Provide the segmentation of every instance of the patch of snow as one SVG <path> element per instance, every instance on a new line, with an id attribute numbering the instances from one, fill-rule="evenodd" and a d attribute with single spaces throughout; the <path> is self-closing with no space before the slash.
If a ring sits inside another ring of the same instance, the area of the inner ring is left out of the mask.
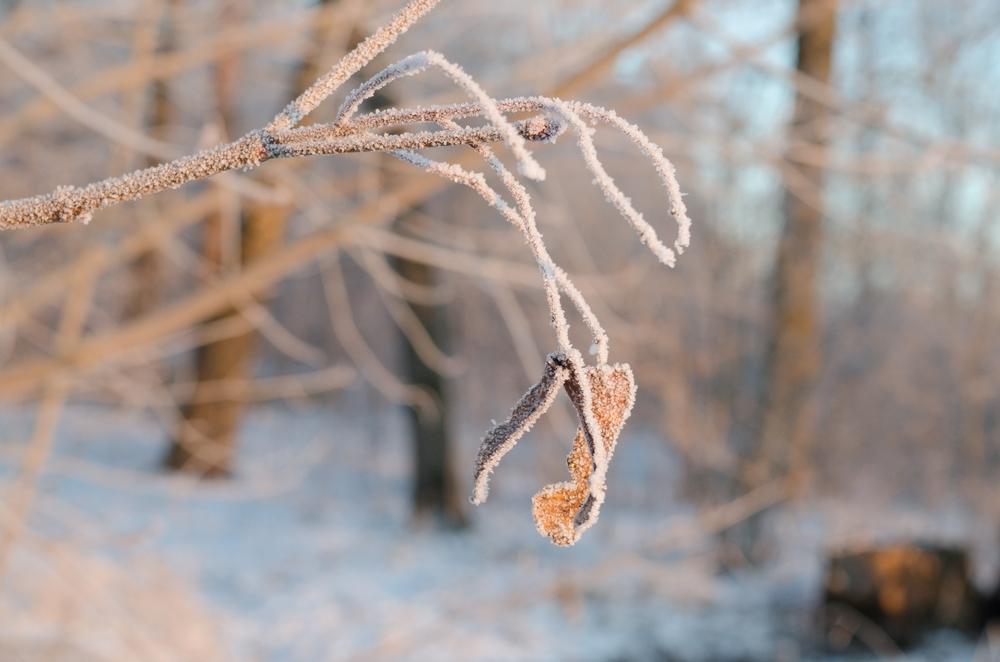
<path id="1" fill-rule="evenodd" d="M 511 452 L 488 505 L 471 510 L 473 528 L 450 534 L 411 523 L 405 419 L 397 414 L 362 420 L 347 407 L 314 410 L 258 409 L 247 419 L 234 480 L 200 483 L 158 472 L 165 442 L 163 432 L 139 415 L 73 405 L 64 415 L 24 542 L 18 546 L 8 577 L 22 579 L 63 566 L 69 578 L 53 582 L 12 581 L 0 595 L 0 614 L 20 614 L 0 629 L 0 651 L 62 642 L 99 659 L 118 659 L 119 639 L 148 654 L 145 659 L 172 659 L 173 631 L 197 632 L 197 659 L 309 661 L 318 659 L 607 660 L 638 659 L 723 660 L 812 659 L 803 637 L 818 585 L 821 553 L 840 532 L 854 530 L 867 511 L 839 503 L 787 509 L 776 522 L 776 534 L 790 542 L 778 563 L 762 572 L 717 574 L 709 535 L 695 531 L 668 547 L 654 543 L 667 529 L 691 527 L 695 511 L 672 494 L 677 465 L 663 441 L 640 430 L 625 431 L 609 481 L 610 491 L 602 522 L 572 549 L 554 547 L 536 533 L 530 514 L 530 495 L 550 477 L 538 443 Z M 92 599 L 93 582 L 74 580 L 74 572 L 101 578 L 104 608 L 119 610 L 99 628 L 64 627 L 57 605 Z M 9 482 L 32 419 L 24 412 L 0 413 L 0 477 Z M 975 525 L 945 514 L 927 518 L 927 530 L 960 537 Z M 960 657 L 973 650 L 963 640 L 933 644 Z M 469 433 L 460 453 L 471 456 L 479 437 Z M 128 638 L 136 632 L 146 633 L 138 644 Z M 558 458 L 566 448 L 548 448 Z M 174 605 L 168 615 L 158 604 Z"/>

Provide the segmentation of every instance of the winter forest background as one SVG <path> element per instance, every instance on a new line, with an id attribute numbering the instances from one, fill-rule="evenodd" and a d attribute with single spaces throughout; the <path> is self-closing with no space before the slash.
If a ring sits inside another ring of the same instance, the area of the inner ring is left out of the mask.
<path id="1" fill-rule="evenodd" d="M 617 447 L 602 518 L 573 548 L 554 547 L 534 530 L 530 497 L 541 485 L 562 479 L 576 419 L 560 401 L 503 462 L 486 505 L 470 506 L 473 460 L 484 433 L 538 377 L 553 340 L 537 271 L 518 232 L 473 193 L 377 153 L 281 160 L 237 177 L 214 178 L 99 212 L 92 223 L 0 232 L 0 660 L 310 660 L 373 659 L 788 660 L 905 654 L 917 659 L 1000 659 L 1000 633 L 986 625 L 1000 574 L 1000 316 L 996 216 L 1000 206 L 1000 5 L 994 0 L 445 0 L 363 73 L 429 47 L 458 62 L 494 97 L 541 94 L 601 103 L 642 128 L 674 164 L 693 223 L 691 246 L 672 271 L 658 264 L 594 187 L 570 138 L 531 148 L 549 179 L 529 185 L 547 245 L 589 300 L 615 342 L 612 359 L 633 365 L 639 401 Z M 0 200 L 102 179 L 230 139 L 260 126 L 403 4 L 402 0 L 114 0 L 4 0 L 0 13 Z M 920 571 L 892 575 L 902 601 L 875 599 L 887 622 L 853 604 L 831 616 L 831 570 L 846 550 L 885 550 L 889 544 L 963 555 L 980 615 L 966 628 L 941 616 L 950 588 L 936 585 L 927 613 L 908 611 L 928 589 Z M 602 130 L 595 136 L 605 166 L 663 235 L 671 237 L 659 182 L 628 141 Z M 430 73 L 387 86 L 371 106 L 416 106 L 462 99 L 443 75 Z M 346 89 L 317 111 L 317 121 L 330 121 Z"/>

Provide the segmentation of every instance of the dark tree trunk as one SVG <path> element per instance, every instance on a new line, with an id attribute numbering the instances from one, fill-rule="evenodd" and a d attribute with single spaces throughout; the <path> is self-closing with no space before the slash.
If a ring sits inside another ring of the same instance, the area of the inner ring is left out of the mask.
<path id="1" fill-rule="evenodd" d="M 772 279 L 768 334 L 759 403 L 743 471 L 737 482 L 743 492 L 775 479 L 788 479 L 793 492 L 807 482 L 815 426 L 816 387 L 821 366 L 818 297 L 818 273 L 821 254 L 823 218 L 823 160 L 826 150 L 826 110 L 821 104 L 797 90 L 794 112 L 789 129 L 790 153 L 807 145 L 815 157 L 808 166 L 788 157 L 782 165 L 785 182 L 784 219 Z M 826 84 L 830 79 L 837 14 L 837 0 L 799 0 L 798 73 Z M 738 552 L 739 561 L 757 561 L 770 554 L 762 537 L 763 512 L 728 532 L 731 552 Z"/>
<path id="2" fill-rule="evenodd" d="M 165 461 L 166 467 L 206 477 L 218 477 L 227 475 L 231 469 L 243 404 L 240 400 L 212 397 L 207 393 L 221 381 L 246 379 L 250 376 L 256 344 L 256 332 L 249 330 L 239 334 L 200 345 L 195 355 L 195 368 L 197 383 L 189 403 L 182 407 L 182 417 Z M 241 260 L 243 264 L 249 264 L 280 247 L 289 209 L 283 206 L 256 205 L 245 212 L 241 234 Z M 214 317 L 208 324 L 237 316 L 239 312 L 234 308 Z"/>
<path id="3" fill-rule="evenodd" d="M 425 412 L 416 407 L 408 407 L 413 445 L 413 506 L 417 519 L 433 516 L 447 526 L 456 527 L 464 526 L 466 521 L 452 465 L 451 449 L 452 445 L 449 423 L 451 409 L 444 376 L 425 364 L 406 337 L 400 333 L 400 339 L 406 379 L 430 394 L 438 406 L 438 412 Z M 416 316 L 438 346 L 447 351 L 450 337 L 447 310 L 442 306 L 411 304 Z M 401 277 L 423 286 L 434 286 L 438 272 L 428 265 L 398 258 L 394 264 Z"/>
<path id="4" fill-rule="evenodd" d="M 189 402 L 183 407 L 177 431 L 165 459 L 166 467 L 206 477 L 226 476 L 231 471 L 243 406 L 240 400 L 213 398 L 207 392 L 221 381 L 250 379 L 256 344 L 256 332 L 249 330 L 237 335 L 210 342 L 199 347 L 195 357 L 196 386 Z M 250 204 L 242 210 L 240 228 L 240 263 L 245 266 L 280 247 L 291 210 L 286 205 Z M 219 119 L 230 132 L 235 128 L 236 114 L 233 102 L 236 94 L 239 62 L 234 58 L 219 62 L 215 71 Z M 297 96 L 318 75 L 328 21 L 318 23 L 311 47 L 303 57 L 295 71 L 292 86 L 292 96 Z M 206 262 L 222 268 L 224 249 L 224 220 L 221 212 L 206 219 L 203 250 Z M 208 324 L 239 316 L 238 311 L 234 308 L 209 320 Z M 226 0 L 226 13 L 239 11 L 237 3 Z M 322 5 L 332 4 L 336 0 L 317 0 Z"/>
<path id="5" fill-rule="evenodd" d="M 808 470 L 810 445 L 814 434 L 815 390 L 821 364 L 818 298 L 818 274 L 821 252 L 823 217 L 823 169 L 821 165 L 798 164 L 787 158 L 786 169 L 785 217 L 772 282 L 771 328 L 766 351 L 759 432 L 754 468 L 759 474 L 754 483 L 781 473 L 802 472 Z M 809 22 L 800 31 L 797 71 L 826 84 L 830 78 L 836 22 L 836 3 L 832 0 L 800 0 L 800 14 L 809 15 Z M 826 110 L 821 104 L 799 93 L 789 134 L 789 141 L 810 146 L 815 155 L 826 155 Z M 805 189 L 791 181 L 792 177 L 809 186 Z"/>

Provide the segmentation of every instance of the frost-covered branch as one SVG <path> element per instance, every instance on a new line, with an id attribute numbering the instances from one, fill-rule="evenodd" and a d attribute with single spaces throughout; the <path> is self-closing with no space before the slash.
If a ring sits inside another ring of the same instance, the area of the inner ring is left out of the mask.
<path id="1" fill-rule="evenodd" d="M 691 225 L 673 167 L 661 150 L 637 127 L 607 109 L 582 102 L 542 96 L 495 99 L 458 66 L 436 51 L 421 51 L 383 69 L 344 97 L 333 123 L 296 128 L 302 120 L 437 4 L 438 0 L 411 0 L 389 23 L 359 45 L 265 126 L 235 141 L 147 169 L 80 187 L 64 186 L 49 194 L 0 203 L 0 229 L 89 219 L 96 210 L 235 169 L 248 170 L 273 159 L 383 151 L 425 171 L 471 189 L 523 234 L 540 273 L 557 347 L 547 359 L 542 379 L 516 404 L 509 418 L 485 436 L 476 462 L 474 503 L 486 501 L 489 477 L 502 458 L 551 406 L 561 385 L 576 410 L 579 426 L 568 461 L 572 481 L 547 486 L 533 499 L 533 512 L 539 531 L 561 546 L 573 544 L 596 520 L 605 496 L 608 464 L 635 399 L 635 382 L 628 364 L 609 364 L 610 339 L 583 295 L 549 253 L 527 188 L 491 147 L 503 144 L 513 156 L 522 177 L 543 181 L 546 173 L 526 145 L 553 142 L 567 129 L 574 134 L 581 159 L 612 208 L 622 216 L 659 261 L 672 268 L 689 243 Z M 666 192 L 668 214 L 677 226 L 675 239 L 667 245 L 603 167 L 593 139 L 597 124 L 623 133 L 647 158 Z M 441 71 L 472 101 L 466 103 L 386 110 L 357 115 L 364 101 L 399 79 L 418 75 L 433 67 Z M 431 159 L 423 149 L 454 146 L 470 146 L 499 178 L 507 198 L 465 160 L 460 163 Z M 572 342 L 562 298 L 565 294 L 593 337 L 591 366 Z M 353 325 L 335 323 L 350 351 L 376 367 L 380 366 Z M 335 275 L 325 283 L 340 315 L 348 315 L 350 307 L 341 278 Z M 377 370 L 382 390 L 400 399 L 413 400 L 421 396 L 401 388 L 390 374 Z M 486 123 L 480 126 L 461 126 L 458 121 L 472 116 Z M 432 124 L 436 129 L 389 130 Z M 434 361 L 436 347 L 424 346 Z M 509 117 L 530 114 L 526 120 Z"/>
<path id="2" fill-rule="evenodd" d="M 281 158 L 419 149 L 498 142 L 506 137 L 495 127 L 472 128 L 455 131 L 428 131 L 399 134 L 356 133 L 353 126 L 338 128 L 328 125 L 316 126 L 270 134 L 263 130 L 253 132 L 234 142 L 208 149 L 190 156 L 84 186 L 61 186 L 51 193 L 0 203 L 0 229 L 74 221 L 89 222 L 92 213 L 102 208 L 137 199 L 228 171 L 252 169 L 269 160 Z M 551 123 L 527 120 L 516 123 L 515 129 L 523 140 L 547 140 L 554 129 Z"/>

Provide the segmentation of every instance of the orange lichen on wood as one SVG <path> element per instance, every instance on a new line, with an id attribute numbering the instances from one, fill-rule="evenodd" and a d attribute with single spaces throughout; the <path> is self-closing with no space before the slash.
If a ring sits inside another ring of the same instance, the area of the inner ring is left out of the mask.
<path id="1" fill-rule="evenodd" d="M 567 463 L 572 480 L 546 486 L 533 497 L 533 513 L 539 532 L 547 536 L 557 545 L 572 545 L 578 540 L 581 533 L 596 521 L 604 497 L 607 466 L 615 449 L 617 440 L 634 404 L 636 388 L 631 369 L 627 364 L 587 366 L 585 374 L 590 384 L 593 416 L 600 430 L 605 450 L 605 461 L 601 464 L 596 463 L 590 449 L 584 425 L 578 429 Z M 567 392 L 572 390 L 567 383 Z"/>

